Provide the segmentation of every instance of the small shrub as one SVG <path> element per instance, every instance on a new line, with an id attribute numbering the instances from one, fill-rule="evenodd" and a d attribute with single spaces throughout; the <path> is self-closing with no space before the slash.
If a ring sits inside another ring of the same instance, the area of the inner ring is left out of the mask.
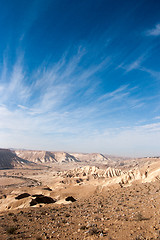
<path id="1" fill-rule="evenodd" d="M 91 228 L 89 231 L 89 235 L 94 235 L 99 233 L 98 229 L 95 227 Z"/>
<path id="2" fill-rule="evenodd" d="M 12 234 L 14 234 L 17 229 L 16 227 L 12 226 L 10 227 L 9 227 L 6 229 L 7 233 Z"/>
<path id="3" fill-rule="evenodd" d="M 8 212 L 8 216 L 14 216 L 14 213 L 10 212 L 9 214 Z"/>
<path id="4" fill-rule="evenodd" d="M 144 216 L 140 213 L 138 213 L 136 217 L 137 222 L 138 221 L 149 220 L 151 218 L 142 217 Z"/>
<path id="5" fill-rule="evenodd" d="M 70 217 L 70 214 L 66 213 L 68 214 L 65 214 L 65 218 L 66 216 L 67 218 Z"/>
<path id="6" fill-rule="evenodd" d="M 85 227 L 84 225 L 80 227 L 80 230 L 85 230 L 86 229 L 86 225 Z"/>

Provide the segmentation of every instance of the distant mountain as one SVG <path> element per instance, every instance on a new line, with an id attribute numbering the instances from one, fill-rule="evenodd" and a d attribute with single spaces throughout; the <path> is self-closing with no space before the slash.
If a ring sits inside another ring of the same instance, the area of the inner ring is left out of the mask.
<path id="1" fill-rule="evenodd" d="M 55 160 L 56 158 L 57 162 L 79 162 L 79 161 L 74 155 L 64 152 L 53 152 L 54 156 L 55 154 Z"/>
<path id="2" fill-rule="evenodd" d="M 18 155 L 17 156 L 21 158 L 32 162 L 41 164 L 52 163 L 62 163 L 73 162 L 77 162 L 80 160 L 78 160 L 72 155 L 68 153 L 64 152 L 55 152 L 43 151 L 25 150 L 17 150 L 14 152 Z"/>
<path id="3" fill-rule="evenodd" d="M 103 162 L 107 163 L 111 160 L 110 159 L 103 155 L 99 153 L 73 153 L 61 152 L 45 151 L 27 150 L 15 150 L 16 155 L 21 158 L 32 162 L 41 164 L 52 163 L 60 163 L 79 162 L 99 162 L 99 163 Z"/>
<path id="4" fill-rule="evenodd" d="M 33 165 L 33 163 L 27 161 L 17 156 L 16 153 L 8 149 L 0 149 L 0 169 L 8 169 L 17 168 L 28 167 Z"/>
<path id="5" fill-rule="evenodd" d="M 80 161 L 83 162 L 106 162 L 106 163 L 110 161 L 111 160 L 102 154 L 100 153 L 72 153 L 72 155 Z"/>

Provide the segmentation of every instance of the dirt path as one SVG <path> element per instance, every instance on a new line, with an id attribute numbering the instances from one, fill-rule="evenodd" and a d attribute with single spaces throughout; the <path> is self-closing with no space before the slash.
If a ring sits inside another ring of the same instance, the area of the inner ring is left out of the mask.
<path id="1" fill-rule="evenodd" d="M 43 184 L 40 181 L 33 179 L 21 176 L 6 175 L 4 174 L 5 175 L 0 175 L 0 188 L 9 187 L 16 187 L 31 186 L 40 186 Z M 3 180 L 3 178 L 8 179 L 13 179 L 13 183 L 11 184 L 5 184 L 4 185 L 4 181 L 2 181 L 3 184 L 1 184 L 1 179 Z M 14 180 L 19 180 L 23 182 L 20 183 L 14 183 Z"/>

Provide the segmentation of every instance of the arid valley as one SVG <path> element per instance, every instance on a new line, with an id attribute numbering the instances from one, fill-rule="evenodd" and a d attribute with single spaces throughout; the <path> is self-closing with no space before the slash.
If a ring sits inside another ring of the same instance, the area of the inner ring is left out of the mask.
<path id="1" fill-rule="evenodd" d="M 15 150 L 0 149 L 0 235 L 2 240 L 21 239 L 80 239 L 90 239 L 127 240 L 131 239 L 138 240 L 160 239 L 160 157 L 133 158 L 135 159 L 103 155 L 98 153 L 89 154 L 81 153 L 51 152 L 41 151 Z"/>

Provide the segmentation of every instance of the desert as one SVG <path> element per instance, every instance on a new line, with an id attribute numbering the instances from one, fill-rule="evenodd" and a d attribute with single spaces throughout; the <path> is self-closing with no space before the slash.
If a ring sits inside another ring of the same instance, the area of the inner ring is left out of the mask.
<path id="1" fill-rule="evenodd" d="M 147 239 L 159 239 L 160 237 L 160 167 L 160 157 L 140 158 L 129 159 L 120 157 L 118 158 L 97 153 L 90 154 L 76 153 L 17 150 L 1 149 L 0 154 L 0 225 L 1 239 L 88 239 L 113 239 L 117 240 L 132 239 L 136 240 Z"/>
<path id="2" fill-rule="evenodd" d="M 64 240 L 160 240 L 160 0 L 117 0 L 13 0 L 0 1 L 0 240 L 43 240 L 47 239 Z"/>

